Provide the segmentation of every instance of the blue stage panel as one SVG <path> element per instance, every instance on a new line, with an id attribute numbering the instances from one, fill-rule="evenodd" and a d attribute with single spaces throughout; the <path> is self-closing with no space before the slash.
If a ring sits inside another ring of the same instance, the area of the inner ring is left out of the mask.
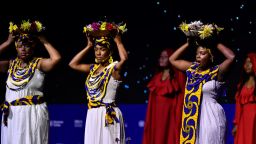
<path id="1" fill-rule="evenodd" d="M 50 118 L 50 144 L 83 144 L 84 136 L 84 131 L 86 116 L 87 106 L 82 104 L 52 104 L 48 106 Z M 123 104 L 119 106 L 123 114 L 126 131 L 126 138 L 127 144 L 141 144 L 142 142 L 143 129 L 144 125 L 144 121 L 146 113 L 147 104 Z M 234 117 L 235 108 L 235 104 L 222 104 L 223 107 L 226 113 L 227 121 L 227 144 L 233 144 L 233 138 L 231 134 L 232 126 L 233 126 L 232 121 Z"/>

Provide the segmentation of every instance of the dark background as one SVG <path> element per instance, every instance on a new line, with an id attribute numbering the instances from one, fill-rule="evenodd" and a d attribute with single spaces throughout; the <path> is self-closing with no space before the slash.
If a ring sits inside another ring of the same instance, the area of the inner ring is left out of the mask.
<path id="1" fill-rule="evenodd" d="M 256 4 L 255 0 L 195 0 L 191 1 L 179 0 L 119 0 L 97 1 L 26 1 L 10 1 L 2 5 L 0 16 L 0 39 L 2 43 L 7 39 L 9 23 L 10 21 L 17 22 L 28 19 L 41 21 L 46 27 L 46 35 L 49 40 L 62 55 L 62 61 L 55 70 L 49 73 L 46 80 L 45 93 L 48 103 L 86 103 L 86 97 L 84 87 L 84 82 L 87 75 L 74 71 L 67 66 L 73 56 L 85 47 L 86 43 L 85 37 L 82 32 L 84 25 L 100 20 L 105 20 L 117 22 L 127 22 L 128 32 L 123 35 L 123 42 L 129 54 L 129 58 L 124 68 L 124 82 L 121 87 L 117 100 L 121 103 L 145 103 L 148 98 L 148 92 L 146 85 L 156 70 L 158 58 L 162 49 L 167 48 L 172 48 L 176 49 L 186 41 L 186 37 L 178 28 L 179 24 L 184 21 L 189 22 L 199 20 L 205 23 L 215 23 L 220 26 L 225 28 L 221 35 L 221 41 L 233 50 L 236 55 L 236 61 L 229 74 L 227 81 L 227 96 L 220 100 L 224 103 L 233 103 L 235 90 L 241 68 L 243 58 L 248 51 L 255 51 L 256 29 Z M 4 101 L 6 75 L 1 73 L 0 76 L 0 100 Z M 13 45 L 9 50 L 0 56 L 0 60 L 15 56 L 15 50 Z M 195 55 L 194 50 L 189 50 L 184 57 L 192 61 Z M 37 54 L 47 56 L 46 52 L 42 46 L 38 46 Z M 222 62 L 223 56 L 216 51 L 215 56 L 216 63 Z M 93 62 L 93 52 L 91 52 L 85 60 L 85 62 Z M 116 54 L 114 59 L 119 60 Z"/>

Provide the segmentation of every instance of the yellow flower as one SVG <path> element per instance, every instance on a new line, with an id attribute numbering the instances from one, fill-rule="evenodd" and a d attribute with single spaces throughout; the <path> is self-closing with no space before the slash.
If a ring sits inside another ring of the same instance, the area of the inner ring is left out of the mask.
<path id="1" fill-rule="evenodd" d="M 100 27 L 100 30 L 106 30 L 106 28 L 107 22 L 103 22 Z"/>
<path id="2" fill-rule="evenodd" d="M 35 21 L 35 23 L 37 27 L 37 31 L 40 32 L 41 32 L 43 28 L 42 23 L 38 22 L 40 21 Z"/>
<path id="3" fill-rule="evenodd" d="M 201 39 L 205 39 L 207 37 L 211 36 L 213 32 L 213 28 L 212 25 L 204 25 L 203 28 L 204 29 L 199 31 L 198 30 L 199 36 Z"/>
<path id="4" fill-rule="evenodd" d="M 29 31 L 31 24 L 28 19 L 28 21 L 23 20 L 20 28 L 25 31 L 27 31 L 25 30 Z"/>
<path id="5" fill-rule="evenodd" d="M 83 28 L 83 33 L 86 33 L 87 31 L 87 27 L 85 25 Z"/>
<path id="6" fill-rule="evenodd" d="M 224 28 L 218 27 L 216 25 L 217 35 L 220 31 L 224 30 Z"/>
<path id="7" fill-rule="evenodd" d="M 188 32 L 189 30 L 189 25 L 183 22 L 184 23 L 180 24 L 179 28 L 184 32 Z"/>
<path id="8" fill-rule="evenodd" d="M 127 31 L 126 24 L 126 23 L 123 25 L 118 26 L 118 29 L 121 30 L 122 33 Z"/>
<path id="9" fill-rule="evenodd" d="M 10 24 L 9 29 L 9 33 L 11 33 L 19 28 L 17 26 L 16 23 L 14 26 L 13 22 L 8 23 Z"/>

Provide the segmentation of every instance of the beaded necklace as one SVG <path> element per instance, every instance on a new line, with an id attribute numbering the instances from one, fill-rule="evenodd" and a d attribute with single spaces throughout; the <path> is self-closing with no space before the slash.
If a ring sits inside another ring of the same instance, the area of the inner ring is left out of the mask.
<path id="1" fill-rule="evenodd" d="M 41 58 L 33 58 L 26 67 L 21 67 L 22 61 L 18 58 L 17 58 L 11 62 L 8 72 L 8 79 L 13 85 L 17 87 L 17 88 L 14 89 L 7 86 L 9 88 L 12 90 L 16 90 L 15 91 L 23 89 L 26 86 L 33 76 L 38 63 Z"/>
<path id="2" fill-rule="evenodd" d="M 105 95 L 106 91 L 106 87 L 109 81 L 109 79 L 111 75 L 113 70 L 116 63 L 117 62 L 112 62 L 114 63 L 111 63 L 102 70 L 103 71 L 95 75 L 95 71 L 99 68 L 99 64 L 95 64 L 90 67 L 90 72 L 85 83 L 85 87 L 87 94 L 87 96 L 88 100 L 93 102 L 97 101 L 101 101 L 101 100 Z"/>

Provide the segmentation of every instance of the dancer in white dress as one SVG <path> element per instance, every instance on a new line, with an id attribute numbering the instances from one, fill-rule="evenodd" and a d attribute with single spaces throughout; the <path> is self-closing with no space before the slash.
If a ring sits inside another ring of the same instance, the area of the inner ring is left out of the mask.
<path id="1" fill-rule="evenodd" d="M 87 46 L 72 59 L 70 63 L 70 67 L 74 69 L 88 74 L 85 86 L 87 95 L 88 103 L 88 107 L 85 130 L 84 144 L 125 144 L 125 133 L 123 119 L 120 109 L 116 106 L 115 101 L 117 89 L 121 81 L 120 71 L 124 63 L 127 59 L 127 53 L 121 40 L 121 36 L 117 28 L 117 33 L 114 37 L 114 41 L 117 46 L 120 58 L 120 62 L 113 62 L 112 53 L 109 35 L 101 36 L 96 36 L 92 37 L 91 33 L 87 33 Z M 83 59 L 91 48 L 94 48 L 96 64 L 81 64 L 82 57 Z"/>
<path id="2" fill-rule="evenodd" d="M 30 29 L 26 32 L 22 32 L 22 28 L 18 27 L 14 30 L 10 25 L 10 33 L 7 41 L 6 41 L 0 45 L 0 54 L 9 47 L 14 40 L 17 52 L 17 58 L 10 60 L 4 61 L 0 61 L 1 72 L 8 72 L 8 76 L 6 84 L 6 89 L 5 102 L 3 108 L 3 114 L 1 126 L 1 144 L 48 144 L 49 122 L 47 106 L 44 99 L 44 95 L 43 91 L 44 81 L 45 74 L 53 69 L 60 60 L 60 55 L 52 45 L 47 41 L 45 37 L 33 35 L 31 34 L 33 26 L 27 28 Z M 41 43 L 42 43 L 49 54 L 51 58 L 37 58 L 33 56 L 33 52 L 35 49 L 36 39 L 38 38 Z M 41 27 L 36 25 L 38 29 L 39 31 Z M 20 32 L 15 32 L 18 28 Z M 40 23 L 37 21 L 38 25 Z"/>
<path id="3" fill-rule="evenodd" d="M 183 45 L 174 52 L 174 53 L 169 59 L 172 65 L 182 71 L 186 71 L 187 79 L 186 87 L 185 91 L 183 112 L 182 119 L 182 125 L 180 137 L 180 144 L 225 144 L 226 119 L 224 111 L 220 104 L 217 103 L 216 98 L 221 95 L 220 92 L 224 83 L 225 74 L 228 70 L 233 61 L 235 56 L 233 52 L 227 47 L 220 43 L 216 43 L 214 35 L 209 35 L 210 38 L 204 37 L 201 40 L 197 34 L 192 40 L 189 36 L 188 42 Z M 191 62 L 184 60 L 179 59 L 184 51 L 189 47 L 190 42 L 194 42 L 194 44 L 197 44 L 196 57 L 196 62 Z M 213 58 L 212 51 L 216 46 L 219 51 L 224 55 L 226 59 L 219 65 L 214 66 L 213 62 Z"/>

